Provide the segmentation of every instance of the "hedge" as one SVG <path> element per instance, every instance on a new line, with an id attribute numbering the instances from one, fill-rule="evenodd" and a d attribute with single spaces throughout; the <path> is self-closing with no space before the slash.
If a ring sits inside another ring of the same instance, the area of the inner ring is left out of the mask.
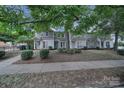
<path id="1" fill-rule="evenodd" d="M 49 50 L 47 49 L 44 49 L 40 50 L 40 57 L 43 59 L 48 58 L 49 54 Z"/>
<path id="2" fill-rule="evenodd" d="M 119 55 L 124 55 L 124 49 L 118 49 L 117 52 Z"/>
<path id="3" fill-rule="evenodd" d="M 33 51 L 31 50 L 24 50 L 23 52 L 22 50 L 21 57 L 22 60 L 27 60 L 32 58 L 33 54 Z"/>
<path id="4" fill-rule="evenodd" d="M 4 57 L 5 55 L 5 51 L 4 50 L 0 50 L 0 58 Z"/>
<path id="5" fill-rule="evenodd" d="M 74 48 L 76 49 L 68 49 L 62 48 L 64 49 L 61 48 L 57 50 L 59 51 L 57 52 L 62 53 L 73 54 L 77 53 L 81 53 L 81 50 L 79 49 Z"/>

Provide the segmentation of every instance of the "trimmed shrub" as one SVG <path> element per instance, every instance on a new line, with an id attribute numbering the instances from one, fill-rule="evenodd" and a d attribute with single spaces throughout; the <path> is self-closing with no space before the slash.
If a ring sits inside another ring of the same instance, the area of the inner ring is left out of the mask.
<path id="1" fill-rule="evenodd" d="M 62 53 L 73 54 L 77 53 L 81 53 L 81 50 L 79 49 L 68 49 L 62 48 L 64 49 L 61 48 L 57 50 L 59 51 L 57 52 Z"/>
<path id="2" fill-rule="evenodd" d="M 87 46 L 83 46 L 85 47 L 82 49 L 87 50 Z"/>
<path id="3" fill-rule="evenodd" d="M 49 50 L 47 49 L 42 49 L 44 50 L 40 50 L 40 57 L 43 59 L 48 58 L 49 54 Z"/>
<path id="4" fill-rule="evenodd" d="M 33 54 L 33 51 L 31 50 L 24 50 L 23 52 L 22 50 L 21 57 L 22 60 L 27 60 L 32 58 Z"/>
<path id="5" fill-rule="evenodd" d="M 74 53 L 81 53 L 81 50 L 79 49 L 74 49 Z"/>
<path id="6" fill-rule="evenodd" d="M 4 57 L 5 55 L 5 51 L 4 50 L 0 50 L 0 58 Z"/>
<path id="7" fill-rule="evenodd" d="M 118 45 L 119 46 L 124 46 L 124 43 L 123 42 L 119 42 Z"/>
<path id="8" fill-rule="evenodd" d="M 118 49 L 117 52 L 119 55 L 124 55 L 124 49 Z"/>
<path id="9" fill-rule="evenodd" d="M 49 50 L 53 50 L 52 46 L 49 46 Z"/>
<path id="10" fill-rule="evenodd" d="M 66 49 L 64 48 L 59 48 L 58 51 L 60 53 L 66 53 Z"/>
<path id="11" fill-rule="evenodd" d="M 101 48 L 97 47 L 95 48 L 98 50 Z"/>
<path id="12" fill-rule="evenodd" d="M 73 49 L 69 49 L 68 51 L 67 49 L 67 54 L 74 54 L 75 52 L 75 50 Z"/>

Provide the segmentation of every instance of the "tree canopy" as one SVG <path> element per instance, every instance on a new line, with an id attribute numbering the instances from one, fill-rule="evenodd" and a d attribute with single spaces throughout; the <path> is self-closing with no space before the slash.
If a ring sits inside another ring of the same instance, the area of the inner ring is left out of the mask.
<path id="1" fill-rule="evenodd" d="M 116 38 L 115 41 L 115 48 L 117 48 L 117 43 L 118 35 L 123 33 L 124 21 L 124 7 L 122 6 L 85 6 L 77 5 L 79 6 L 73 5 L 67 5 L 57 6 L 59 5 L 52 6 L 46 5 L 48 6 L 42 6 L 38 5 L 40 6 L 27 6 L 28 10 L 29 12 L 30 10 L 30 16 L 25 16 L 25 14 L 23 8 L 25 6 L 0 6 L 0 34 L 5 34 L 5 33 L 16 38 L 22 35 L 31 35 L 28 33 L 34 33 L 38 31 L 47 31 L 51 28 L 64 27 L 64 31 L 67 32 L 71 32 L 75 34 L 80 34 L 85 33 L 92 32 L 96 34 L 108 35 L 112 33 L 114 33 Z"/>

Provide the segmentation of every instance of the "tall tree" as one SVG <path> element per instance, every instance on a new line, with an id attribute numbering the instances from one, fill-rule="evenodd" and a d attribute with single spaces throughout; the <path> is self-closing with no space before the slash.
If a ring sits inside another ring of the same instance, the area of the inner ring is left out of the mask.
<path id="1" fill-rule="evenodd" d="M 115 40 L 114 49 L 116 52 L 118 45 L 118 37 L 120 32 L 123 32 L 124 22 L 124 9 L 123 11 L 124 7 L 122 6 L 96 6 L 95 10 L 94 10 L 97 16 L 98 20 L 96 28 L 97 27 L 98 27 L 105 30 L 102 31 L 106 31 L 110 33 L 114 33 L 115 35 Z"/>
<path id="2" fill-rule="evenodd" d="M 21 23 L 23 24 L 28 23 L 33 23 L 35 24 L 34 27 L 37 31 L 47 31 L 49 28 L 64 27 L 65 33 L 66 31 L 67 39 L 67 48 L 70 48 L 69 39 L 69 32 L 74 33 L 81 33 L 86 32 L 89 28 L 90 30 L 90 26 L 92 26 L 94 22 L 93 22 L 95 19 L 94 15 L 92 14 L 91 16 L 91 12 L 89 7 L 87 6 L 29 6 L 30 11 L 31 9 L 31 14 L 33 18 L 33 21 L 25 22 Z M 74 24 L 76 21 L 78 25 L 76 26 L 74 26 Z M 94 20 L 91 19 L 93 19 L 94 17 Z"/>

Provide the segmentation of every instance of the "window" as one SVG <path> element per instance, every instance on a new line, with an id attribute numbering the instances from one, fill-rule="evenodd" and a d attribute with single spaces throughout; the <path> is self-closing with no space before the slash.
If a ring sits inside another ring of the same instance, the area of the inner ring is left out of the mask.
<path id="1" fill-rule="evenodd" d="M 46 32 L 46 36 L 48 36 L 48 32 Z"/>
<path id="2" fill-rule="evenodd" d="M 61 37 L 64 38 L 65 36 L 64 32 L 62 35 L 61 33 Z"/>
<path id="3" fill-rule="evenodd" d="M 100 42 L 98 40 L 97 42 L 97 47 L 101 46 L 100 45 Z"/>
<path id="4" fill-rule="evenodd" d="M 57 33 L 57 37 L 58 37 L 61 38 L 59 37 L 64 38 L 65 36 L 65 34 L 63 33 Z"/>
<path id="5" fill-rule="evenodd" d="M 60 37 L 60 33 L 59 34 L 58 32 L 57 37 Z"/>
<path id="6" fill-rule="evenodd" d="M 37 41 L 37 45 L 39 46 L 40 45 L 40 41 Z"/>
<path id="7" fill-rule="evenodd" d="M 65 48 L 65 42 L 60 42 L 60 46 L 61 48 Z"/>
<path id="8" fill-rule="evenodd" d="M 45 41 L 43 41 L 43 48 L 45 48 Z"/>
<path id="9" fill-rule="evenodd" d="M 82 41 L 78 41 L 77 44 L 77 48 L 83 48 Z"/>

